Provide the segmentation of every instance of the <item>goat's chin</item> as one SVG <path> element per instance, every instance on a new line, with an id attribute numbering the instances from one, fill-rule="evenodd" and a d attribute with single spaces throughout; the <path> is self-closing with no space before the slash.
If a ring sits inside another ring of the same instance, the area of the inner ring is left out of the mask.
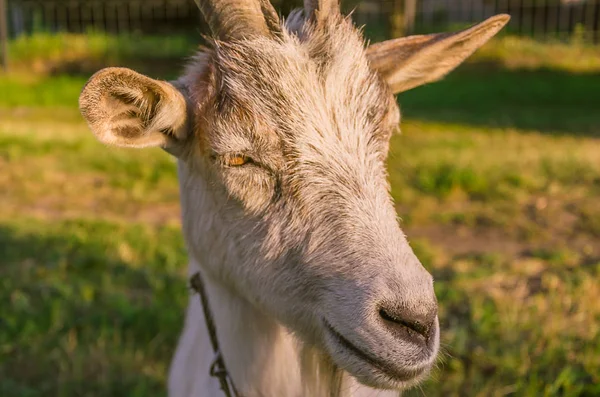
<path id="1" fill-rule="evenodd" d="M 437 356 L 439 344 L 439 332 L 436 327 L 436 333 L 426 355 L 421 364 L 405 366 L 398 362 L 390 364 L 376 358 L 369 352 L 354 345 L 335 329 L 325 322 L 324 331 L 324 344 L 333 362 L 340 368 L 346 371 L 364 385 L 379 389 L 402 390 L 415 386 L 428 376 Z"/>

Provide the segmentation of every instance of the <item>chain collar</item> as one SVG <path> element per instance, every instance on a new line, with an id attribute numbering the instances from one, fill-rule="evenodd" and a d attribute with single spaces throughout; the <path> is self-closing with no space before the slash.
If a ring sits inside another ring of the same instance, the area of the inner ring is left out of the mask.
<path id="1" fill-rule="evenodd" d="M 227 370 L 220 350 L 213 316 L 209 306 L 208 297 L 206 293 L 202 279 L 199 272 L 197 272 L 191 277 L 190 282 L 191 287 L 197 292 L 200 298 L 213 351 L 215 356 L 210 367 L 210 376 L 215 377 L 219 380 L 221 389 L 226 397 L 242 397 L 237 391 Z"/>

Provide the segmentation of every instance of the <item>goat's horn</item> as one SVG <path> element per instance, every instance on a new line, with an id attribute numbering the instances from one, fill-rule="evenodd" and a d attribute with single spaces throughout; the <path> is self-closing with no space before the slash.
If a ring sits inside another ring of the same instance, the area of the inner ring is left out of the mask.
<path id="1" fill-rule="evenodd" d="M 269 0 L 260 0 L 260 3 L 263 14 L 266 21 L 267 25 L 271 32 L 279 33 L 283 32 L 282 31 L 279 15 L 278 14 Z"/>
<path id="2" fill-rule="evenodd" d="M 262 10 L 268 11 L 267 0 L 194 0 L 201 11 L 213 34 L 222 40 L 233 39 L 251 38 L 261 36 L 269 35 L 274 11 L 269 11 L 269 27 Z"/>
<path id="3" fill-rule="evenodd" d="M 339 0 L 304 0 L 304 7 L 306 18 L 312 20 L 325 20 L 327 16 L 337 12 L 339 12 Z"/>

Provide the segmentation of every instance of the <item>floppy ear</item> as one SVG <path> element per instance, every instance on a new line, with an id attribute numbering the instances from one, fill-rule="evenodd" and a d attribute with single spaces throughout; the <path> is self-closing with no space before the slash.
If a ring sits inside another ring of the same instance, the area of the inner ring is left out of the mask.
<path id="1" fill-rule="evenodd" d="M 187 133 L 187 120 L 186 99 L 178 89 L 168 82 L 155 80 L 125 68 L 106 68 L 93 75 L 85 86 L 79 98 L 79 107 L 91 130 L 101 142 L 122 147 L 161 147 L 167 149 L 172 147 L 185 138 Z"/>
<path id="2" fill-rule="evenodd" d="M 386 41 L 368 46 L 367 55 L 372 67 L 378 71 L 387 82 L 394 93 L 399 93 L 424 84 L 440 79 L 456 67 L 503 28 L 511 17 L 505 14 L 500 14 L 490 18 L 468 29 L 454 33 L 444 33 L 405 37 Z"/>

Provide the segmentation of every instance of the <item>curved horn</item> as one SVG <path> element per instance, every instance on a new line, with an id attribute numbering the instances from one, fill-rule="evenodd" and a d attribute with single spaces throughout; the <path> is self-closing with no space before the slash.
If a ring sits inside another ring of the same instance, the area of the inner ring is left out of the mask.
<path id="1" fill-rule="evenodd" d="M 252 38 L 260 36 L 265 36 L 271 34 L 263 13 L 264 5 L 264 1 L 248 0 L 194 0 L 201 11 L 211 30 L 214 35 L 223 40 L 233 39 Z"/>
<path id="2" fill-rule="evenodd" d="M 278 14 L 269 0 L 260 0 L 261 8 L 267 25 L 271 32 L 280 33 L 282 32 L 281 24 L 280 19 Z"/>
<path id="3" fill-rule="evenodd" d="M 339 0 L 304 0 L 304 6 L 306 18 L 312 20 L 317 20 L 321 21 L 326 19 L 330 15 L 337 12 L 340 12 L 339 7 Z"/>

